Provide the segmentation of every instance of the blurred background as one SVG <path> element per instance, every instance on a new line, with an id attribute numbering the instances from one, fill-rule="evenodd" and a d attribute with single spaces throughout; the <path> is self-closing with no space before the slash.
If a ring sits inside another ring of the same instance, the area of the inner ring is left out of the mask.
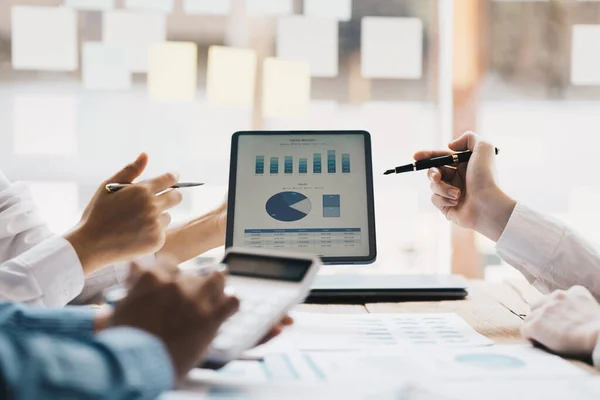
<path id="1" fill-rule="evenodd" d="M 411 161 L 414 150 L 445 147 L 451 138 L 467 130 L 477 131 L 502 149 L 497 164 L 502 185 L 509 194 L 535 208 L 566 220 L 591 238 L 600 236 L 600 183 L 597 178 L 596 150 L 600 129 L 600 2 L 571 0 L 5 0 L 0 0 L 0 169 L 12 180 L 27 181 L 50 226 L 59 233 L 73 226 L 99 183 L 144 150 L 151 156 L 146 177 L 166 171 L 181 172 L 181 179 L 207 181 L 207 186 L 185 192 L 183 204 L 173 211 L 174 220 L 184 220 L 215 208 L 224 200 L 227 189 L 230 136 L 234 131 L 256 129 L 365 129 L 372 133 L 379 260 L 365 272 L 454 273 L 500 281 L 516 273 L 494 256 L 494 244 L 471 232 L 449 226 L 430 203 L 429 186 L 424 172 L 384 178 L 379 171 Z M 207 259 L 218 256 L 219 250 L 206 255 Z"/>

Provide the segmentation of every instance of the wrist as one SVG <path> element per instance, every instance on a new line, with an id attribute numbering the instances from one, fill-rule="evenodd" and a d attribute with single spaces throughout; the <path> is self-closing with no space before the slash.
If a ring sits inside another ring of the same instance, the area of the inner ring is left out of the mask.
<path id="1" fill-rule="evenodd" d="M 101 259 L 101 252 L 98 246 L 98 242 L 92 238 L 92 236 L 87 233 L 83 225 L 77 227 L 73 230 L 65 234 L 64 238 L 69 242 L 76 252 L 83 269 L 86 274 L 91 272 L 97 268 L 103 265 Z"/>
<path id="2" fill-rule="evenodd" d="M 513 212 L 517 202 L 511 198 L 497 187 L 486 191 L 482 196 L 478 196 L 476 223 L 473 229 L 495 242 L 499 240 L 507 225 Z"/>

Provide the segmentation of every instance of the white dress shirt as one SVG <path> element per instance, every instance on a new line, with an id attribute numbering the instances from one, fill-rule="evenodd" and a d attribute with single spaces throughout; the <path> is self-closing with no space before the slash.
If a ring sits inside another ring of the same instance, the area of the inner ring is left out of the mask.
<path id="1" fill-rule="evenodd" d="M 585 286 L 600 302 L 600 252 L 598 248 L 561 222 L 549 216 L 532 210 L 521 204 L 517 204 L 503 233 L 497 243 L 496 249 L 499 256 L 522 273 L 534 287 L 545 293 L 560 289 L 567 289 L 575 285 Z M 593 358 L 595 366 L 600 366 L 600 341 L 594 351 Z"/>
<path id="2" fill-rule="evenodd" d="M 11 183 L 0 171 L 0 300 L 26 303 L 54 307 L 63 306 L 70 302 L 83 303 L 94 298 L 106 287 L 122 282 L 128 271 L 128 264 L 105 267 L 84 279 L 83 269 L 75 251 L 67 240 L 52 233 L 43 220 L 26 186 L 21 183 Z"/>

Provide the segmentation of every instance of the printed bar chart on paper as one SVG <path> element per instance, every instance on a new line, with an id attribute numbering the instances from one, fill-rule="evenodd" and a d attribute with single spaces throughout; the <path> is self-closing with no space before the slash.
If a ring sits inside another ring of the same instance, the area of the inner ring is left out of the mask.
<path id="1" fill-rule="evenodd" d="M 264 156 L 256 156 L 255 169 L 255 174 L 264 174 Z"/>

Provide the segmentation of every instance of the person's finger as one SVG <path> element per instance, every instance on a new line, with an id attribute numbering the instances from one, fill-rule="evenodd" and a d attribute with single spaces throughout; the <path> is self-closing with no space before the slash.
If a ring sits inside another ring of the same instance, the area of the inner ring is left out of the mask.
<path id="1" fill-rule="evenodd" d="M 280 325 L 276 325 L 261 339 L 257 345 L 261 345 L 266 343 L 278 336 L 283 332 L 283 326 Z"/>
<path id="2" fill-rule="evenodd" d="M 433 194 L 435 194 L 447 199 L 456 201 L 460 199 L 461 191 L 457 188 L 443 181 L 440 181 L 436 183 L 432 182 L 430 185 L 430 188 Z"/>
<path id="3" fill-rule="evenodd" d="M 447 182 L 451 182 L 454 178 L 457 172 L 456 168 L 448 166 L 444 166 L 440 167 L 434 167 L 429 169 L 427 173 L 428 178 L 433 182 L 436 183 L 442 180 Z"/>
<path id="4" fill-rule="evenodd" d="M 223 322 L 236 313 L 239 309 L 240 302 L 238 298 L 234 296 L 226 296 L 216 309 L 216 315 L 219 322 Z"/>
<path id="5" fill-rule="evenodd" d="M 156 256 L 156 261 L 152 268 L 159 271 L 169 279 L 173 279 L 179 276 L 181 272 L 181 270 L 178 265 L 177 260 L 174 256 L 168 253 L 161 253 Z"/>
<path id="6" fill-rule="evenodd" d="M 454 207 L 458 204 L 457 200 L 450 199 L 440 196 L 436 194 L 432 194 L 431 200 L 434 205 L 439 209 L 443 211 L 444 206 L 445 207 Z"/>
<path id="7" fill-rule="evenodd" d="M 141 153 L 133 162 L 127 165 L 107 180 L 108 183 L 132 183 L 135 179 L 139 177 L 145 169 L 148 163 L 148 155 L 145 153 Z"/>
<path id="8" fill-rule="evenodd" d="M 159 193 L 165 190 L 170 188 L 178 182 L 178 174 L 172 173 L 167 173 L 157 177 L 143 181 L 142 183 L 148 185 L 153 192 L 154 193 Z"/>
<path id="9" fill-rule="evenodd" d="M 163 212 L 159 217 L 158 219 L 158 223 L 161 229 L 165 229 L 170 225 L 172 218 L 169 212 Z"/>
<path id="10" fill-rule="evenodd" d="M 448 150 L 420 150 L 422 151 L 417 151 L 413 156 L 414 160 L 417 161 L 424 160 L 436 157 L 444 156 L 453 154 L 453 152 Z"/>
<path id="11" fill-rule="evenodd" d="M 287 315 L 285 316 L 284 316 L 280 322 L 281 325 L 286 326 L 290 326 L 294 324 L 294 320 L 291 316 Z"/>
<path id="12" fill-rule="evenodd" d="M 448 147 L 452 150 L 457 151 L 464 151 L 469 150 L 473 151 L 477 142 L 480 140 L 478 135 L 473 132 L 468 131 L 462 134 L 461 136 L 450 142 Z"/>
<path id="13" fill-rule="evenodd" d="M 126 285 L 130 286 L 134 285 L 137 280 L 138 280 L 142 270 L 142 268 L 139 263 L 134 261 L 130 263 L 129 270 L 127 277 L 125 281 Z"/>
<path id="14" fill-rule="evenodd" d="M 203 279 L 201 277 L 202 283 L 198 287 L 196 293 L 200 298 L 210 301 L 211 303 L 220 302 L 225 296 L 224 292 L 226 279 L 224 274 L 220 272 L 212 272 L 209 276 Z"/>
<path id="15" fill-rule="evenodd" d="M 476 134 L 472 132 L 466 132 L 458 138 L 453 141 L 449 144 L 449 148 L 456 151 L 461 151 L 470 150 L 479 154 L 480 154 L 488 159 L 492 158 L 496 153 L 495 147 L 489 143 L 483 140 Z"/>
<path id="16" fill-rule="evenodd" d="M 183 196 L 179 190 L 170 190 L 166 192 L 157 196 L 156 199 L 156 204 L 159 209 L 163 211 L 174 207 L 180 204 L 182 200 Z"/>

